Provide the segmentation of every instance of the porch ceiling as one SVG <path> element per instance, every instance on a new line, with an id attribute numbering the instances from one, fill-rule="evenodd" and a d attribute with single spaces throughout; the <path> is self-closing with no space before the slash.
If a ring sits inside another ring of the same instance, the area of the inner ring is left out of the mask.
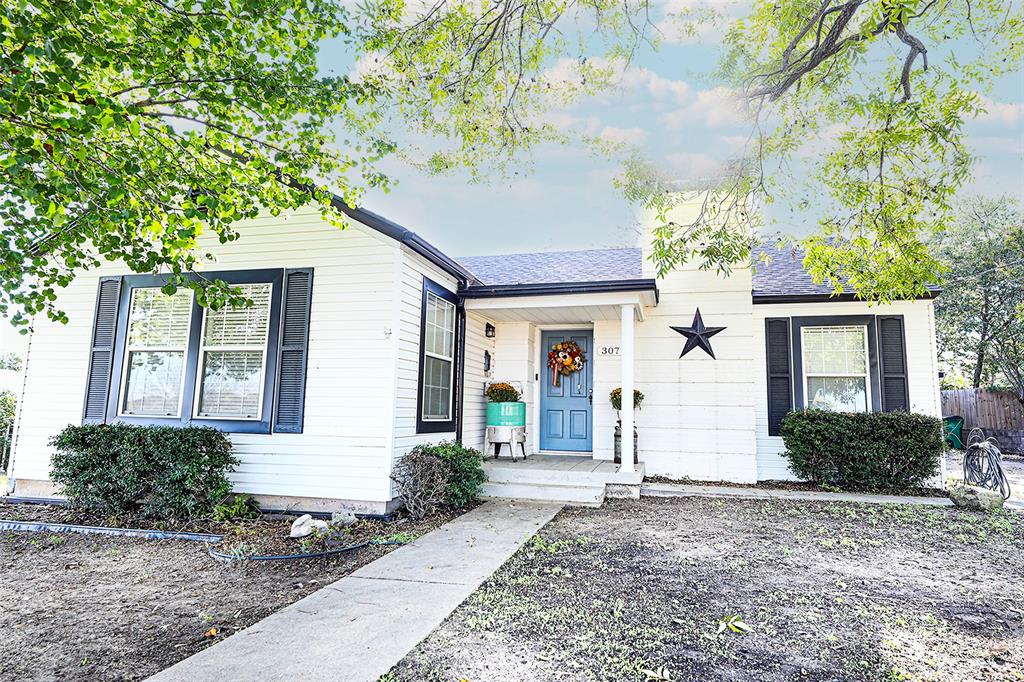
<path id="1" fill-rule="evenodd" d="M 469 311 L 478 312 L 495 321 L 528 322 L 539 324 L 572 324 L 620 320 L 622 305 L 633 305 L 637 320 L 643 320 L 644 307 L 656 305 L 656 299 L 653 292 L 633 291 L 600 293 L 480 298 L 465 298 L 465 308 Z"/>

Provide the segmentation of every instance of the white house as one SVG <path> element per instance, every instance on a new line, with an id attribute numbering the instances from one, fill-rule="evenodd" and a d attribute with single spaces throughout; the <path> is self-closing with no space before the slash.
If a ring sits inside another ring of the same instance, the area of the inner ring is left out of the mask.
<path id="1" fill-rule="evenodd" d="M 790 253 L 777 253 L 769 265 L 738 269 L 727 277 L 687 266 L 657 280 L 647 257 L 648 236 L 636 248 L 454 259 L 410 231 L 368 211 L 345 209 L 353 219 L 350 229 L 338 230 L 312 211 L 262 218 L 241 227 L 240 241 L 202 245 L 214 257 L 202 273 L 244 286 L 256 305 L 246 310 L 213 312 L 198 307 L 189 293 L 159 294 L 163 277 L 133 275 L 114 263 L 79 277 L 60 296 L 69 324 L 36 320 L 28 354 L 8 487 L 19 496 L 50 496 L 48 439 L 69 423 L 116 421 L 168 424 L 209 424 L 229 432 L 242 463 L 233 477 L 236 490 L 256 495 L 266 507 L 382 513 L 394 508 L 392 464 L 417 444 L 453 438 L 482 449 L 485 435 L 485 385 L 496 380 L 512 381 L 522 388 L 527 405 L 528 461 L 489 461 L 488 494 L 600 503 L 606 493 L 636 495 L 643 475 L 741 482 L 787 478 L 777 423 L 788 410 L 810 404 L 852 410 L 905 410 L 940 415 L 932 298 L 876 306 L 815 286 Z M 647 397 L 639 412 L 623 405 L 624 452 L 630 452 L 631 421 L 637 426 L 640 463 L 612 464 L 616 415 L 607 397 L 618 386 L 639 388 Z M 554 382 L 546 361 L 554 344 L 571 338 L 585 353 L 581 370 Z"/>

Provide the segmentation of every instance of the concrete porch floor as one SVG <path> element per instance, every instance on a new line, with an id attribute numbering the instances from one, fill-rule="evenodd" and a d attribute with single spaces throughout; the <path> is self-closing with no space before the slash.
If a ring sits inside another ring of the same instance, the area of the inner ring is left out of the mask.
<path id="1" fill-rule="evenodd" d="M 606 496 L 637 497 L 644 477 L 644 464 L 637 464 L 634 471 L 621 472 L 620 466 L 611 461 L 578 455 L 546 454 L 534 454 L 514 462 L 509 458 L 486 458 L 483 465 L 489 481 L 484 485 L 483 496 L 491 497 L 551 501 L 588 506 L 601 506 Z"/>

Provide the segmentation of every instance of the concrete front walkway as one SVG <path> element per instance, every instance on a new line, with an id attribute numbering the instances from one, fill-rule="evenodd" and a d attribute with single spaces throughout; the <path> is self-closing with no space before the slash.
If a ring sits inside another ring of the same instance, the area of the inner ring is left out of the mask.
<path id="1" fill-rule="evenodd" d="M 150 678 L 158 682 L 222 680 L 321 680 L 335 682 L 374 682 L 398 662 L 449 615 L 467 597 L 560 510 L 559 506 L 494 500 L 484 504 L 415 541 L 383 557 L 248 628 Z"/>

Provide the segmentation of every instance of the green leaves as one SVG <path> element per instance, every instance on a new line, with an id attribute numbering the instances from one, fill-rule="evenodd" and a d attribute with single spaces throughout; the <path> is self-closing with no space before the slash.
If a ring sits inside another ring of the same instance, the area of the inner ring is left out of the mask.
<path id="1" fill-rule="evenodd" d="M 234 0 L 229 3 L 201 2 L 184 11 L 173 4 L 126 0 L 98 3 L 42 1 L 29 4 L 7 3 L 0 11 L 0 46 L 5 62 L 0 78 L 0 314 L 23 325 L 40 312 L 63 321 L 55 293 L 78 273 L 109 260 L 120 260 L 135 272 L 170 272 L 179 276 L 175 285 L 205 290 L 203 279 L 182 277 L 200 264 L 199 237 L 206 233 L 223 242 L 235 239 L 237 222 L 267 211 L 286 211 L 313 202 L 336 223 L 341 221 L 323 189 L 328 183 L 353 202 L 367 183 L 386 187 L 389 180 L 373 167 L 381 154 L 353 155 L 335 145 L 332 130 L 338 125 L 365 134 L 365 107 L 371 107 L 378 93 L 371 88 L 318 73 L 317 50 L 322 40 L 348 34 L 347 12 L 339 0 Z M 214 287 L 202 300 L 221 304 L 238 298 L 228 287 Z"/>
<path id="2" fill-rule="evenodd" d="M 740 241 L 714 229 L 715 224 L 749 225 L 749 203 L 777 204 L 790 209 L 790 215 L 807 216 L 818 225 L 813 235 L 800 241 L 806 253 L 805 265 L 816 281 L 829 284 L 837 293 L 848 289 L 869 300 L 887 301 L 918 296 L 943 277 L 944 268 L 928 244 L 953 225 L 953 201 L 970 177 L 973 159 L 965 144 L 964 124 L 982 112 L 980 95 L 995 75 L 1022 64 L 1021 10 L 996 2 L 962 5 L 883 0 L 879 2 L 760 3 L 729 31 L 718 75 L 748 97 L 757 123 L 743 160 L 727 180 L 707 189 L 713 196 L 702 211 L 685 221 L 664 220 L 655 237 L 654 257 L 662 273 L 701 255 L 706 264 L 709 239 L 735 245 Z M 952 54 L 951 41 L 970 34 L 979 44 L 976 52 Z M 792 224 L 780 223 L 776 228 L 790 233 Z"/>
<path id="3" fill-rule="evenodd" d="M 720 619 L 718 625 L 717 634 L 720 635 L 727 633 L 744 634 L 749 634 L 753 632 L 753 629 L 741 619 L 739 615 L 733 614 Z"/>
<path id="4" fill-rule="evenodd" d="M 1000 377 L 999 365 L 1002 356 L 1013 357 L 1014 341 L 1024 335 L 1024 215 L 1016 203 L 1006 198 L 996 199 L 973 198 L 960 203 L 949 228 L 937 239 L 937 253 L 948 270 L 943 282 L 944 291 L 935 303 L 936 329 L 941 358 L 952 376 L 961 376 L 970 386 L 979 387 L 996 382 Z M 1002 379 L 1012 385 L 1014 376 L 1024 376 L 1024 349 L 1005 365 Z"/>

